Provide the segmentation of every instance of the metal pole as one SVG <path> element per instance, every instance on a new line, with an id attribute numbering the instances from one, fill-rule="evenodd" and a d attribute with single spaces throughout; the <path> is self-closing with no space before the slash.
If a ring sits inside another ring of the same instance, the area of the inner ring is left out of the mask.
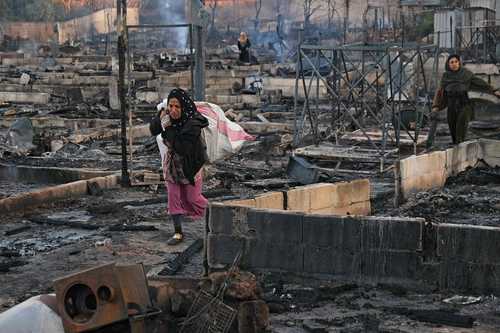
<path id="1" fill-rule="evenodd" d="M 196 47 L 195 62 L 194 87 L 193 97 L 197 101 L 201 101 L 205 100 L 205 57 L 203 37 L 203 26 L 194 26 L 195 38 Z"/>
<path id="2" fill-rule="evenodd" d="M 194 57 L 193 48 L 193 26 L 191 23 L 189 26 L 189 34 L 190 60 L 191 64 L 190 68 L 191 86 L 191 92 L 193 96 L 195 95 L 194 90 L 194 80 L 195 82 L 194 75 L 195 61 Z"/>
<path id="3" fill-rule="evenodd" d="M 487 30 L 485 26 L 483 29 L 483 63 L 487 63 Z"/>
<path id="4" fill-rule="evenodd" d="M 295 70 L 296 70 L 296 78 L 294 92 L 294 111 L 295 115 L 294 128 L 294 144 L 296 147 L 299 143 L 299 128 L 298 123 L 299 119 L 298 104 L 298 96 L 299 82 L 301 67 L 301 61 L 300 57 L 301 47 L 303 35 L 303 30 L 299 30 L 298 33 L 297 59 Z"/>
<path id="5" fill-rule="evenodd" d="M 125 187 L 130 186 L 130 180 L 128 171 L 127 156 L 127 135 L 126 131 L 127 115 L 127 108 L 125 92 L 125 74 L 127 41 L 126 30 L 127 8 L 127 0 L 117 0 L 117 29 L 119 33 L 118 36 L 118 46 L 117 44 L 119 66 L 118 87 L 118 96 L 120 101 L 121 119 L 121 141 L 122 163 L 122 170 L 121 185 Z"/>

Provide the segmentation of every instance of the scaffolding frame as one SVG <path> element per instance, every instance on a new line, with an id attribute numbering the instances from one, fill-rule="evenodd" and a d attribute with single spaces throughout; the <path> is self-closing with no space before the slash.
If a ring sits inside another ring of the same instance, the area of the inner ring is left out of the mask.
<path id="1" fill-rule="evenodd" d="M 385 170 L 384 164 L 390 155 L 399 152 L 402 130 L 411 140 L 416 154 L 424 119 L 431 113 L 431 93 L 437 85 L 437 72 L 439 49 L 436 45 L 406 45 L 388 44 L 376 45 L 354 44 L 334 47 L 298 44 L 298 53 L 294 100 L 295 112 L 294 145 L 299 146 L 304 138 L 305 132 L 308 126 L 316 145 L 320 143 L 319 128 L 320 103 L 325 103 L 325 94 L 329 103 L 331 121 L 329 126 L 336 145 L 340 145 L 347 131 L 345 127 L 346 120 L 351 122 L 371 149 L 378 153 L 381 173 Z M 415 128 L 409 128 L 402 122 L 401 115 L 402 107 L 414 109 L 416 122 Z M 382 140 L 376 141 L 368 134 L 370 125 L 381 132 Z M 430 58 L 434 58 L 431 77 L 426 78 L 424 65 Z M 301 108 L 299 102 L 303 97 L 303 104 Z M 323 89 L 323 97 L 319 93 Z"/>

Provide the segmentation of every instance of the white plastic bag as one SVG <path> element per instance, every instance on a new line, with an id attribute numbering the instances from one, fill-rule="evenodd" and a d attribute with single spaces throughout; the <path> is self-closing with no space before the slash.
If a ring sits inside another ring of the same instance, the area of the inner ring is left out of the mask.
<path id="1" fill-rule="evenodd" d="M 5 333 L 64 333 L 63 325 L 60 316 L 53 311 L 46 305 L 40 301 L 40 296 L 35 296 L 23 302 L 0 314 L 0 332 Z"/>
<path id="2" fill-rule="evenodd" d="M 222 109 L 218 106 L 214 104 L 206 102 L 195 102 L 198 110 L 209 122 L 209 126 L 203 129 L 203 134 L 206 143 L 208 159 L 210 163 L 224 159 L 238 152 L 246 141 L 254 141 L 254 137 L 246 133 L 242 127 L 236 123 L 229 120 L 225 115 Z M 160 152 L 163 167 L 166 154 L 168 150 L 160 134 L 157 137 L 157 142 Z"/>
<path id="3" fill-rule="evenodd" d="M 206 102 L 195 102 L 198 110 L 209 122 L 209 126 L 203 129 L 207 148 L 208 160 L 212 163 L 228 157 L 238 152 L 246 141 L 254 141 L 254 137 L 246 133 L 242 127 L 236 123 L 229 120 L 225 115 L 224 111 L 217 105 Z"/>

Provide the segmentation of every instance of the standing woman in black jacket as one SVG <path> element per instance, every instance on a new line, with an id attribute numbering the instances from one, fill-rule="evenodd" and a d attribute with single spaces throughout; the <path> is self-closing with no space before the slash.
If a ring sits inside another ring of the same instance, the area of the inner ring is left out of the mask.
<path id="1" fill-rule="evenodd" d="M 160 116 L 162 137 L 168 149 L 163 162 L 163 168 L 168 194 L 168 211 L 173 220 L 175 233 L 168 243 L 170 245 L 175 245 L 183 241 L 182 222 L 182 217 L 187 216 L 197 220 L 203 217 L 208 201 L 202 194 L 202 167 L 207 160 L 206 149 L 201 133 L 202 129 L 208 126 L 208 120 L 199 113 L 193 101 L 183 89 L 173 89 L 168 96 L 167 108 L 161 111 Z"/>
<path id="2" fill-rule="evenodd" d="M 239 59 L 240 62 L 249 63 L 251 62 L 250 50 L 251 44 L 246 32 L 241 32 L 238 41 L 238 48 L 240 52 Z"/>

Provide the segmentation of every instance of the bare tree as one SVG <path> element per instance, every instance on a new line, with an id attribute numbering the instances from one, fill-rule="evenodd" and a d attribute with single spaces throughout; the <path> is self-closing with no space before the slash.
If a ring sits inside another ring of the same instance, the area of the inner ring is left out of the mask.
<path id="1" fill-rule="evenodd" d="M 218 5 L 218 0 L 212 0 L 207 2 L 211 12 L 211 17 L 210 30 L 208 31 L 215 32 L 216 30 L 215 23 L 215 19 L 217 11 Z"/>
<path id="2" fill-rule="evenodd" d="M 344 43 L 346 43 L 348 26 L 349 17 L 350 1 L 351 0 L 344 0 L 344 14 L 343 33 L 343 37 Z"/>
<path id="3" fill-rule="evenodd" d="M 304 30 L 306 31 L 309 29 L 310 25 L 310 21 L 313 14 L 321 7 L 318 3 L 320 1 L 316 0 L 304 0 L 303 4 L 304 14 Z"/>
<path id="4" fill-rule="evenodd" d="M 336 11 L 337 13 L 336 4 L 337 6 L 336 0 L 325 0 L 325 1 L 327 8 L 328 27 L 328 29 L 331 29 L 333 27 L 333 23 L 335 14 Z"/>
<path id="5" fill-rule="evenodd" d="M 255 32 L 257 32 L 259 31 L 260 21 L 260 16 L 262 8 L 262 0 L 255 0 L 255 8 L 256 12 L 255 16 L 254 27 Z"/>

